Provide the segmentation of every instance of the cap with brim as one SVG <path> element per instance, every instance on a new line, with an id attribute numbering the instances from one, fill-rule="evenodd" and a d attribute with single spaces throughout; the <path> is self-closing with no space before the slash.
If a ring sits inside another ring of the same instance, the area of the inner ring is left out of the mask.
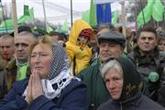
<path id="1" fill-rule="evenodd" d="M 123 47 L 124 45 L 125 47 L 125 41 L 126 41 L 124 36 L 121 34 L 115 31 L 112 31 L 108 32 L 103 32 L 98 35 L 98 44 L 102 43 L 103 42 L 111 42 L 119 44 Z"/>

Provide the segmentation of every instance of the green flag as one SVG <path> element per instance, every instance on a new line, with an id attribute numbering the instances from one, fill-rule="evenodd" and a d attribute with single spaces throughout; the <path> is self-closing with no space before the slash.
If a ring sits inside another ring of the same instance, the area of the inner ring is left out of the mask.
<path id="1" fill-rule="evenodd" d="M 24 5 L 24 15 L 28 15 L 29 16 L 30 15 L 29 10 L 29 6 L 28 5 Z"/>
<path id="2" fill-rule="evenodd" d="M 48 26 L 47 27 L 47 33 L 49 33 L 53 31 L 52 27 Z"/>
<path id="3" fill-rule="evenodd" d="M 144 9 L 140 12 L 137 18 L 138 29 L 139 28 L 143 26 L 143 25 L 151 20 L 152 12 L 152 8 L 154 4 L 154 0 L 148 0 L 147 3 L 147 4 Z"/>
<path id="4" fill-rule="evenodd" d="M 90 11 L 88 10 L 87 10 L 83 12 L 82 15 L 82 19 L 88 23 L 90 23 L 89 20 Z"/>
<path id="5" fill-rule="evenodd" d="M 112 11 L 112 23 L 114 26 L 117 22 L 119 17 L 119 15 L 118 11 L 114 11 L 113 13 Z"/>
<path id="6" fill-rule="evenodd" d="M 65 33 L 67 33 L 69 29 L 68 23 L 67 20 L 65 20 L 61 28 L 61 31 Z"/>
<path id="7" fill-rule="evenodd" d="M 26 4 L 24 7 L 24 15 L 19 18 L 18 20 L 18 24 L 24 24 L 26 22 L 35 20 L 34 19 L 34 13 L 33 8 L 29 9 L 29 8 Z"/>
<path id="8" fill-rule="evenodd" d="M 160 22 L 158 21 L 163 21 L 164 7 L 164 6 L 160 0 L 155 0 L 155 4 L 153 6 L 152 16 L 155 21 Z"/>
<path id="9" fill-rule="evenodd" d="M 0 26 L 0 27 L 13 28 L 13 20 L 12 19 L 8 19 L 4 21 L 3 21 Z"/>
<path id="10" fill-rule="evenodd" d="M 96 26 L 97 25 L 96 14 L 96 5 L 93 0 L 91 0 L 90 6 L 90 10 L 89 23 L 91 26 Z"/>

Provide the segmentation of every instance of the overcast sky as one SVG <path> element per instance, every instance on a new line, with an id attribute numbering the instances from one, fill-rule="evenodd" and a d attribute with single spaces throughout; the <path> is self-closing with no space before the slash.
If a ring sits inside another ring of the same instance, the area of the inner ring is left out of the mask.
<path id="1" fill-rule="evenodd" d="M 59 21 L 63 20 L 63 21 L 67 19 L 68 21 L 70 18 L 70 0 L 43 0 L 45 1 L 46 15 L 49 18 L 53 18 L 55 19 L 50 19 L 50 21 L 58 22 Z M 17 13 L 18 17 L 22 15 L 23 13 L 23 6 L 24 4 L 29 5 L 29 6 L 34 8 L 34 14 L 36 18 L 42 18 L 44 17 L 43 10 L 42 0 L 16 0 L 17 6 Z M 88 10 L 90 6 L 90 0 L 72 0 L 73 4 L 73 10 L 76 12 L 82 12 Z M 119 10 L 121 8 L 119 4 L 120 3 L 114 3 L 112 6 L 112 10 L 116 10 L 117 9 Z M 3 4 L 7 3 L 11 3 L 11 0 L 1 0 Z M 117 1 L 119 0 L 115 0 Z"/>

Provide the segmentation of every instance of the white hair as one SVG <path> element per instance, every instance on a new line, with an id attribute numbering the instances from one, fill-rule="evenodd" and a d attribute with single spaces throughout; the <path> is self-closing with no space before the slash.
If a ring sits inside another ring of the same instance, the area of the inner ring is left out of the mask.
<path id="1" fill-rule="evenodd" d="M 123 73 L 123 71 L 120 63 L 116 60 L 111 60 L 107 62 L 108 63 L 103 64 L 101 68 L 100 67 L 101 73 L 101 75 L 104 79 L 105 77 L 105 76 L 108 72 L 109 70 L 114 69 L 118 70 L 120 73 Z"/>

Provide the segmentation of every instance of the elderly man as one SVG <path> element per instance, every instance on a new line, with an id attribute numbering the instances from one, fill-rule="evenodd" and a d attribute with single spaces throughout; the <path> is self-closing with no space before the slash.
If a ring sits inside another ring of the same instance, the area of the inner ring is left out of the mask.
<path id="1" fill-rule="evenodd" d="M 99 57 L 90 67 L 81 72 L 79 76 L 84 82 L 87 86 L 89 102 L 90 103 L 89 108 L 91 110 L 96 110 L 100 104 L 101 104 L 109 99 L 109 94 L 105 86 L 104 80 L 103 79 L 100 74 L 100 69 L 99 69 L 102 65 L 104 63 L 108 61 L 109 59 L 116 58 L 123 54 L 124 50 L 125 43 L 125 39 L 124 36 L 117 32 L 113 31 L 104 31 L 98 34 Z"/>

